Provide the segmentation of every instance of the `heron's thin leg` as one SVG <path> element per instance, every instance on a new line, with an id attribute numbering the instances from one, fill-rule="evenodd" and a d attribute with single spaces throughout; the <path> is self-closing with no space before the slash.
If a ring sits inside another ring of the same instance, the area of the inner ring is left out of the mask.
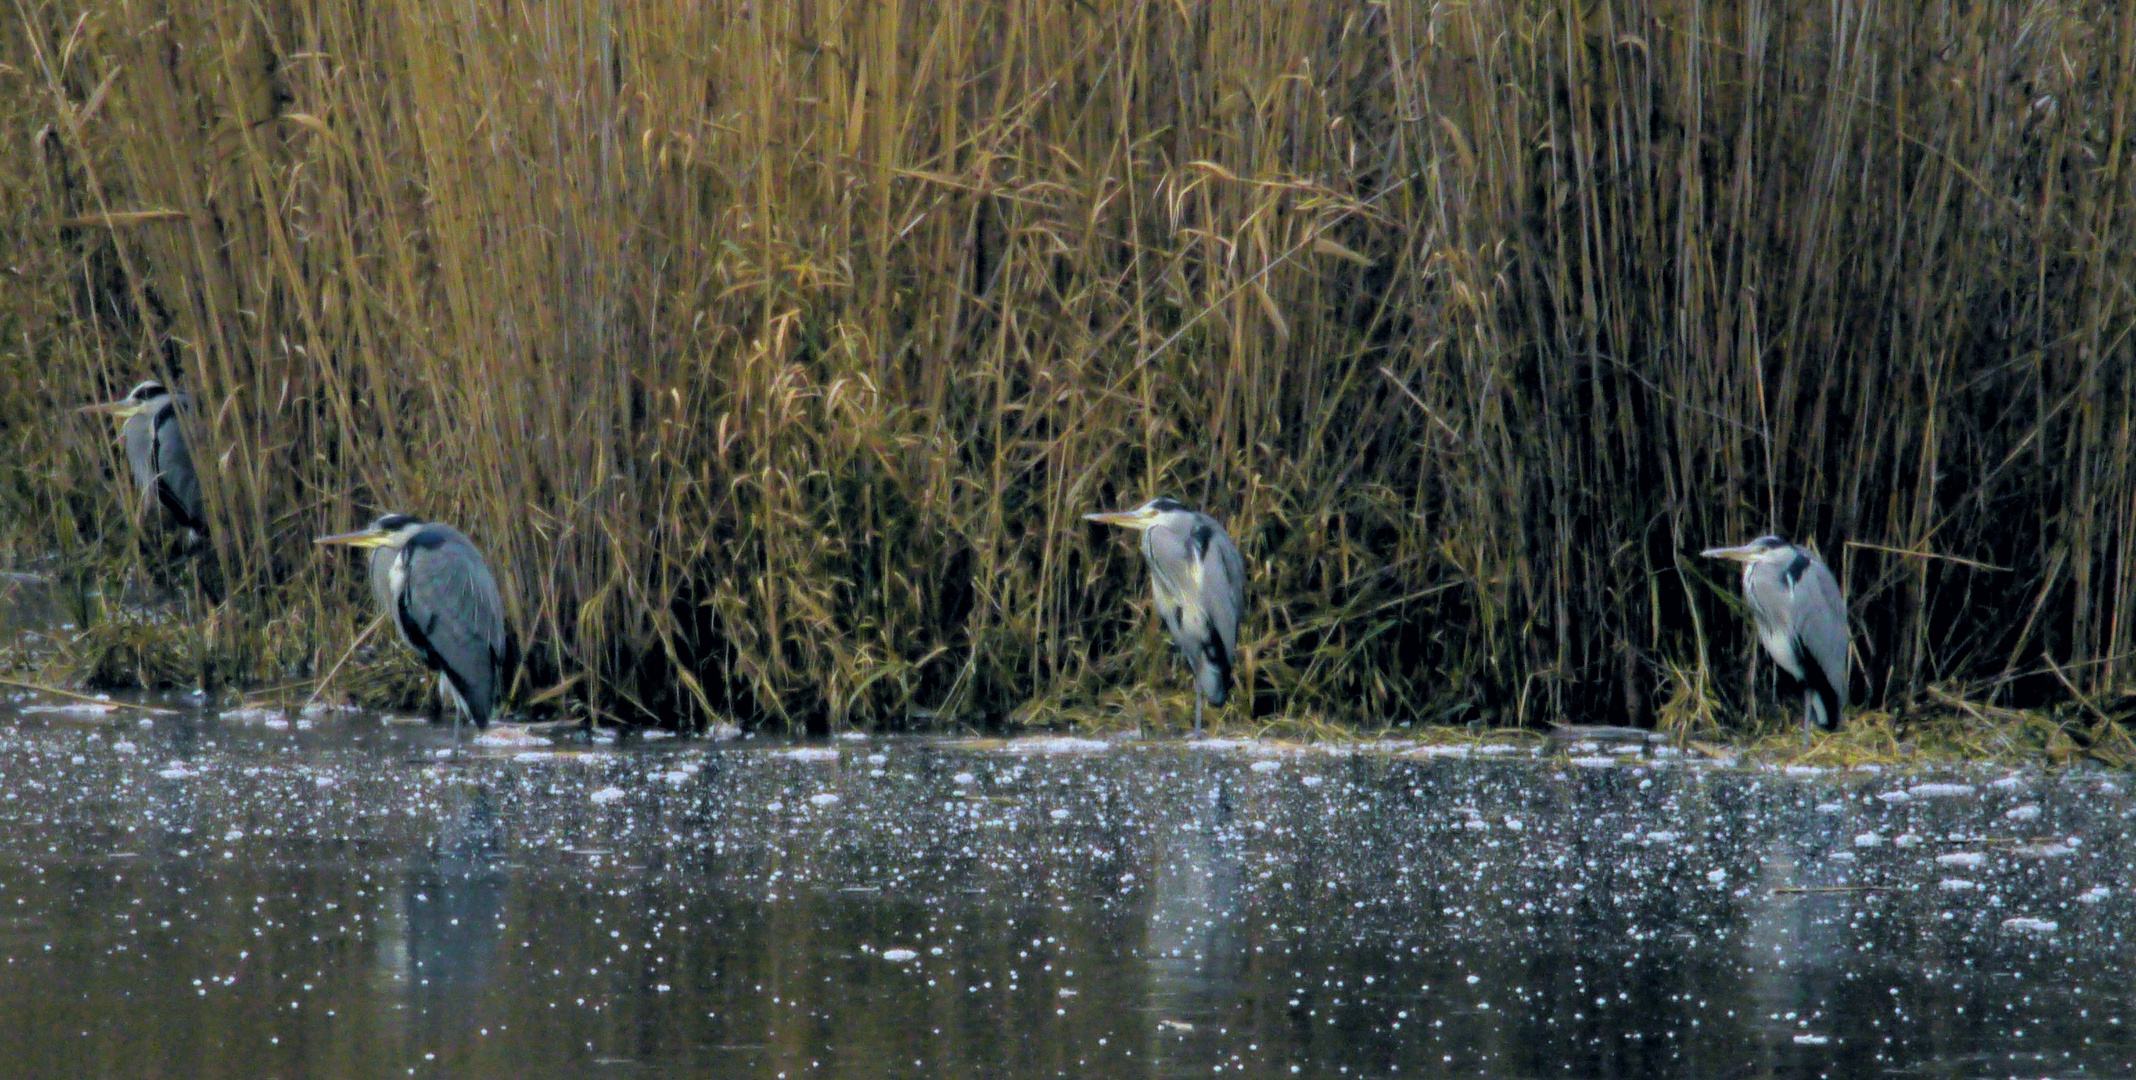
<path id="1" fill-rule="evenodd" d="M 1196 706 L 1193 732 L 1197 734 L 1201 733 L 1203 720 L 1204 696 L 1198 680 L 1196 680 L 1195 701 Z"/>

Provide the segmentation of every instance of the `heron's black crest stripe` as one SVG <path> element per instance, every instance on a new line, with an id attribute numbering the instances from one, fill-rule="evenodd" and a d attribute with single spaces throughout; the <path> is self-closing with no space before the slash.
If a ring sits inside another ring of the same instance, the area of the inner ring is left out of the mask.
<path id="1" fill-rule="evenodd" d="M 416 533 L 407 543 L 406 548 L 432 550 L 441 548 L 449 542 L 451 536 L 442 529 L 424 529 Z"/>
<path id="2" fill-rule="evenodd" d="M 1214 536 L 1214 528 L 1205 522 L 1196 525 L 1191 535 L 1194 560 L 1198 563 L 1205 559 L 1209 550 L 1209 546 Z"/>
<path id="3" fill-rule="evenodd" d="M 1823 705 L 1821 727 L 1827 730 L 1837 729 L 1842 701 L 1839 693 L 1815 656 L 1798 636 L 1793 642 L 1793 648 L 1803 669 L 1802 681 L 1811 692 L 1815 693 Z"/>
<path id="4" fill-rule="evenodd" d="M 396 531 L 409 525 L 421 523 L 419 519 L 411 515 L 394 513 L 381 516 L 373 523 L 373 527 L 389 532 Z"/>
<path id="5" fill-rule="evenodd" d="M 1184 506 L 1177 501 L 1168 497 L 1158 497 L 1149 504 L 1151 509 L 1161 512 L 1172 512 L 1185 510 Z"/>
<path id="6" fill-rule="evenodd" d="M 1810 556 L 1805 552 L 1798 550 L 1795 557 L 1783 572 L 1783 579 L 1788 586 L 1792 588 L 1799 583 L 1803 576 L 1809 569 L 1812 563 Z"/>

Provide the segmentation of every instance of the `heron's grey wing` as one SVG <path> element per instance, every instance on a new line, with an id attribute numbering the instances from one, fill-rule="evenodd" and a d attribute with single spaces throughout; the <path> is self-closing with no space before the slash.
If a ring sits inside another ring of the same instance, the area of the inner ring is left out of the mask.
<path id="1" fill-rule="evenodd" d="M 1198 572 L 1197 598 L 1207 639 L 1200 643 L 1205 664 L 1199 665 L 1197 674 L 1202 678 L 1204 695 L 1214 704 L 1223 704 L 1235 663 L 1239 624 L 1244 602 L 1244 567 L 1238 549 L 1221 525 L 1206 515 L 1197 514 L 1189 541 Z"/>
<path id="2" fill-rule="evenodd" d="M 1241 554 L 1227 533 L 1212 519 L 1204 518 L 1207 534 L 1200 534 L 1202 608 L 1209 623 L 1223 643 L 1228 667 L 1237 648 L 1238 629 L 1244 605 L 1245 573 Z"/>
<path id="3" fill-rule="evenodd" d="M 157 497 L 174 522 L 201 535 L 207 532 L 198 478 L 179 421 L 176 406 L 167 401 L 155 410 L 152 431 L 152 465 L 157 481 Z"/>
<path id="4" fill-rule="evenodd" d="M 418 532 L 407 544 L 404 585 L 398 611 L 407 638 L 429 664 L 445 673 L 461 696 L 478 726 L 485 725 L 499 693 L 508 644 L 502 603 L 493 578 L 478 551 L 464 536 L 443 526 L 431 525 Z"/>
<path id="5" fill-rule="evenodd" d="M 1843 706 L 1848 695 L 1849 633 L 1846 606 L 1835 576 L 1822 560 L 1814 558 L 1795 584 L 1794 597 L 1797 613 L 1795 636 L 1799 648 L 1818 665 Z"/>

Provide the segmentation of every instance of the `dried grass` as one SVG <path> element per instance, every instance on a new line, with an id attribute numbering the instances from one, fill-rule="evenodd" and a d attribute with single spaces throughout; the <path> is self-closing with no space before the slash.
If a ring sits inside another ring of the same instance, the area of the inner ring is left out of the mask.
<path id="1" fill-rule="evenodd" d="M 59 557 L 90 577 L 136 564 L 108 432 L 66 412 L 161 367 L 183 377 L 228 601 L 213 646 L 226 675 L 277 686 L 324 671 L 368 618 L 359 565 L 308 543 L 390 506 L 456 523 L 490 554 L 529 650 L 529 681 L 593 715 L 698 725 L 722 717 L 814 728 L 896 723 L 919 710 L 983 725 L 1146 693 L 1175 710 L 1184 682 L 1156 632 L 1138 559 L 1076 516 L 1168 492 L 1229 521 L 1253 577 L 1237 724 L 1273 718 L 1662 722 L 1690 733 L 1774 711 L 1727 583 L 1687 553 L 1775 529 L 1817 541 L 1849 588 L 1868 708 L 1909 708 L 1939 685 L 2002 709 L 2070 700 L 2049 658 L 2088 696 L 2129 686 L 2136 638 L 2136 473 L 2128 230 L 2136 7 L 2023 0 L 1954 4 L 1423 3 L 747 4 L 216 2 L 175 9 L 22 0 L 0 30 L 0 510 L 0 562 Z"/>

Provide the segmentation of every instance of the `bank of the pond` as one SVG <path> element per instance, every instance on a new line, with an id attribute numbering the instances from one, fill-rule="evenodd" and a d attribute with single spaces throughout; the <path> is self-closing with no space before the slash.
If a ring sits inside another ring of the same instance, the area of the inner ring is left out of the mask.
<path id="1" fill-rule="evenodd" d="M 361 564 L 311 543 L 391 510 L 451 523 L 485 552 L 527 648 L 528 692 L 624 721 L 727 720 L 814 731 L 891 727 L 920 711 L 993 723 L 1034 701 L 1100 709 L 1120 687 L 1181 687 L 1134 545 L 1081 518 L 1167 494 L 1218 517 L 1239 545 L 1247 583 L 1236 692 L 1246 715 L 1505 723 L 1753 713 L 1764 680 L 1731 576 L 1696 552 L 1775 531 L 1817 547 L 1847 596 L 1865 707 L 1929 709 L 1932 686 L 2023 709 L 2106 701 L 2135 689 L 2136 245 L 2124 243 L 2136 170 L 2136 19 L 2122 0 L 1883 3 L 1217 0 L 1213 2 L 468 4 L 459 0 L 208 0 L 183 6 L 37 0 L 0 17 L 0 565 L 55 571 L 117 594 L 127 580 L 228 595 L 175 650 L 100 622 L 95 675 L 275 686 L 323 672 L 373 618 Z M 139 498 L 105 419 L 75 413 L 154 376 L 182 390 L 209 551 L 189 565 Z"/>

